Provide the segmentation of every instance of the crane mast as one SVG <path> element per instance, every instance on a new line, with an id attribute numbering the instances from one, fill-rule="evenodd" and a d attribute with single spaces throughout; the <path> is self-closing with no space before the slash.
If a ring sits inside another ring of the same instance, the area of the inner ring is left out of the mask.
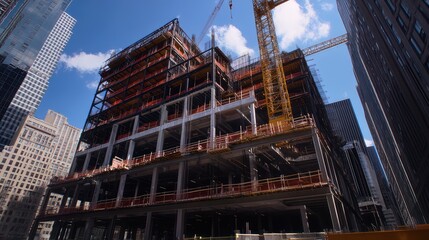
<path id="1" fill-rule="evenodd" d="M 289 96 L 280 53 L 274 25 L 271 10 L 278 5 L 287 1 L 288 0 L 253 0 L 253 7 L 260 55 L 265 98 L 270 123 L 282 121 L 291 122 L 293 118 L 290 100 Z"/>

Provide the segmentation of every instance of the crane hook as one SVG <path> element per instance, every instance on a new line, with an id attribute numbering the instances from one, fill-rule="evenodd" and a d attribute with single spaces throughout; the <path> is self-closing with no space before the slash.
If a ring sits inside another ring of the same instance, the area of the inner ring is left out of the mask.
<path id="1" fill-rule="evenodd" d="M 229 0 L 230 16 L 232 20 L 233 17 L 232 16 L 232 7 L 233 3 L 232 5 L 232 0 Z"/>

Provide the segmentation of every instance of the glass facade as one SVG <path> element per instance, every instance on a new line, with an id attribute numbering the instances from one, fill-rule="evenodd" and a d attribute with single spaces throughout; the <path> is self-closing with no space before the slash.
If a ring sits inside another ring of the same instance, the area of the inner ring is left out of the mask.
<path id="1" fill-rule="evenodd" d="M 425 1 L 399 0 L 374 0 L 370 1 L 342 0 L 336 2 L 347 31 L 349 41 L 348 45 L 358 85 L 357 89 L 360 96 L 368 123 L 398 206 L 405 224 L 410 225 L 429 222 L 429 180 L 427 176 L 429 169 L 429 69 L 429 46 L 426 34 L 429 30 L 429 4 Z"/>
<path id="2" fill-rule="evenodd" d="M 12 99 L 4 104 L 7 107 L 0 121 L 0 146 L 8 145 L 20 123 L 27 114 L 35 111 L 39 105 L 43 96 L 47 89 L 49 80 L 64 48 L 72 34 L 72 30 L 76 21 L 73 17 L 64 12 L 65 8 L 69 5 L 70 0 L 58 0 L 52 1 L 34 0 L 20 2 L 15 7 L 16 14 L 13 17 L 8 15 L 9 24 L 1 34 L 0 55 L 4 55 L 4 63 L 22 70 L 26 72 L 27 74 Z M 0 92 L 4 92 L 7 90 L 0 87 Z M 2 26 L 7 23 L 5 21 Z"/>

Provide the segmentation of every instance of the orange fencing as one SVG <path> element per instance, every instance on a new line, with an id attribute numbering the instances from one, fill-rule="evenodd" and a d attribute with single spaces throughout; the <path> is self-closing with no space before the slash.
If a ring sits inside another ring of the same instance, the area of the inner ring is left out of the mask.
<path id="1" fill-rule="evenodd" d="M 92 210 L 112 209 L 118 207 L 124 208 L 125 207 L 155 205 L 173 203 L 177 202 L 227 198 L 232 197 L 237 197 L 276 192 L 297 190 L 301 189 L 322 187 L 327 185 L 327 183 L 322 181 L 320 171 L 311 171 L 313 172 L 302 173 L 261 180 L 253 182 L 248 182 L 233 184 L 225 184 L 219 183 L 213 186 L 208 186 L 196 188 L 186 189 L 179 194 L 174 191 L 166 192 L 161 192 L 154 195 L 152 201 L 149 194 L 136 197 L 124 198 L 120 201 L 118 206 L 116 206 L 116 199 L 111 199 L 100 201 L 94 206 L 90 208 L 86 206 L 82 208 L 63 208 L 59 213 L 71 213 Z M 56 214 L 52 211 L 48 211 L 44 214 Z"/>

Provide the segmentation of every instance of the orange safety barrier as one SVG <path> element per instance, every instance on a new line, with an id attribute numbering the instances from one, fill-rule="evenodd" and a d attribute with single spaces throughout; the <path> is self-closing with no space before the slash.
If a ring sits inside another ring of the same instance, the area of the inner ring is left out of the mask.
<path id="1" fill-rule="evenodd" d="M 108 166 L 97 169 L 79 173 L 74 173 L 66 177 L 54 177 L 51 182 L 55 183 L 73 180 L 85 177 L 90 177 L 94 175 L 109 171 L 126 168 L 126 170 L 135 166 L 140 166 L 151 162 L 156 159 L 167 158 L 171 159 L 179 157 L 182 155 L 197 152 L 215 152 L 219 150 L 228 150 L 231 144 L 237 144 L 257 138 L 263 138 L 285 133 L 293 129 L 297 129 L 312 126 L 313 123 L 311 118 L 307 116 L 294 119 L 294 120 L 291 124 L 278 122 L 274 124 L 266 124 L 257 126 L 256 133 L 253 133 L 250 126 L 244 131 L 221 135 L 216 137 L 213 148 L 210 145 L 210 140 L 208 139 L 188 144 L 188 145 L 183 148 L 175 147 L 158 152 L 156 154 L 152 154 L 136 157 L 117 167 Z M 154 121 L 140 127 L 139 132 L 150 128 L 151 125 L 158 126 L 160 122 Z"/>
<path id="2" fill-rule="evenodd" d="M 363 240 L 361 239 L 370 240 L 429 240 L 429 225 L 425 225 L 418 225 L 414 228 L 408 228 L 390 231 L 363 232 L 349 233 L 327 233 L 327 240 Z"/>
<path id="3" fill-rule="evenodd" d="M 283 191 L 288 191 L 326 186 L 328 184 L 321 180 L 321 171 L 312 171 L 314 172 L 301 173 L 269 179 L 264 179 L 254 182 L 249 182 L 233 184 L 223 184 L 221 183 L 214 186 L 188 189 L 183 190 L 182 193 L 178 194 L 174 191 L 157 193 L 150 202 L 150 195 L 146 194 L 141 196 L 122 199 L 118 206 L 116 206 L 116 199 L 109 199 L 101 201 L 91 208 L 86 207 L 82 208 L 63 208 L 60 213 L 67 213 L 92 210 L 110 209 L 118 207 L 123 207 L 140 206 L 173 203 L 180 201 L 194 201 L 204 199 L 219 199 L 229 197 L 237 197 Z M 51 212 L 46 212 L 45 215 L 55 214 Z"/>

